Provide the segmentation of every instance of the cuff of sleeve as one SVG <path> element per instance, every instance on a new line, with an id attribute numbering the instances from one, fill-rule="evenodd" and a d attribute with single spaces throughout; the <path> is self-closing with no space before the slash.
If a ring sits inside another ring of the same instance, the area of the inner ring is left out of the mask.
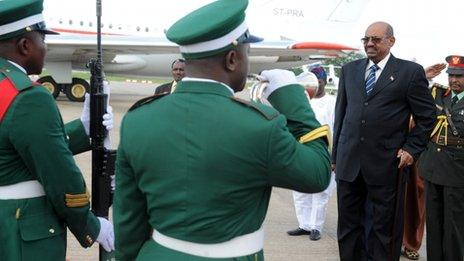
<path id="1" fill-rule="evenodd" d="M 85 229 L 78 235 L 74 234 L 81 245 L 82 247 L 87 248 L 93 245 L 93 244 L 96 240 L 99 234 L 100 230 L 100 223 L 97 217 L 90 212 L 89 213 L 87 219 L 87 225 Z"/>

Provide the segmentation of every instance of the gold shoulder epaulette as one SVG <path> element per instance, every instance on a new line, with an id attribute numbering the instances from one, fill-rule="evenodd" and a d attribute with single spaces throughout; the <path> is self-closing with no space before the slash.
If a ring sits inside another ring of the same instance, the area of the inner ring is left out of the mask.
<path id="1" fill-rule="evenodd" d="M 162 93 L 153 95 L 142 99 L 138 101 L 129 108 L 129 111 L 131 111 L 142 106 L 143 105 L 150 103 L 153 101 L 165 96 L 171 93 L 167 92 L 164 92 Z"/>
<path id="2" fill-rule="evenodd" d="M 449 95 L 451 91 L 450 87 L 441 84 L 435 83 L 432 86 L 431 95 L 432 93 L 433 98 L 436 98 L 437 93 L 439 92 L 441 93 L 443 97 L 445 97 Z"/>
<path id="3" fill-rule="evenodd" d="M 252 102 L 239 98 L 235 97 L 231 97 L 232 99 L 233 100 L 248 107 L 253 109 L 257 111 L 265 117 L 266 119 L 271 120 L 275 118 L 279 115 L 277 111 L 270 107 L 264 106 L 266 105 L 259 106 L 259 104 Z"/>
<path id="4" fill-rule="evenodd" d="M 82 207 L 88 205 L 90 202 L 90 196 L 87 190 L 85 193 L 79 194 L 65 194 L 65 202 L 67 207 L 73 208 L 78 207 Z"/>
<path id="5" fill-rule="evenodd" d="M 299 138 L 299 142 L 302 143 L 306 143 L 317 139 L 318 138 L 324 138 L 324 139 L 327 143 L 330 150 L 332 147 L 332 139 L 330 130 L 327 124 L 325 124 L 320 127 L 315 129 Z"/>

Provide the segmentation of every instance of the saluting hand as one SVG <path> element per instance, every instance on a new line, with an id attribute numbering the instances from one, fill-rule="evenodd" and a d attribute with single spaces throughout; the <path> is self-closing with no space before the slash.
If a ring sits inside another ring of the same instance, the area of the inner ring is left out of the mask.
<path id="1" fill-rule="evenodd" d="M 439 63 L 435 64 L 426 68 L 425 67 L 426 78 L 430 80 L 432 79 L 441 73 L 442 70 L 446 68 L 446 64 L 444 63 Z"/>
<path id="2" fill-rule="evenodd" d="M 399 149 L 397 153 L 397 158 L 400 158 L 400 162 L 398 166 L 398 168 L 401 168 L 412 165 L 414 161 L 414 158 L 406 151 L 402 149 Z"/>

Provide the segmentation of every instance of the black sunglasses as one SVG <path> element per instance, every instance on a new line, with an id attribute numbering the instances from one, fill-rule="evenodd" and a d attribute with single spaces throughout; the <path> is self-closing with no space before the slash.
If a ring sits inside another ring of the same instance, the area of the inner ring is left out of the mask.
<path id="1" fill-rule="evenodd" d="M 366 36 L 366 37 L 361 38 L 361 40 L 363 44 L 367 44 L 370 40 L 371 41 L 375 44 L 377 44 L 381 42 L 384 38 L 384 37 L 371 36 L 369 37 Z"/>

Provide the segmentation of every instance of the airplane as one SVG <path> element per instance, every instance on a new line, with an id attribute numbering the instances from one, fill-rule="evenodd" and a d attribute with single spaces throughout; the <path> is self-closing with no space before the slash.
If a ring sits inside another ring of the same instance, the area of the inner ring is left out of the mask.
<path id="1" fill-rule="evenodd" d="M 340 56 L 357 49 L 348 45 L 324 41 L 331 38 L 321 27 L 327 26 L 331 30 L 337 26 L 346 31 L 357 18 L 368 0 L 328 0 L 322 5 L 317 4 L 315 0 L 308 0 L 304 2 L 293 0 L 251 0 L 247 13 L 247 22 L 252 33 L 265 38 L 263 42 L 252 44 L 250 50 L 250 72 L 257 73 L 264 69 L 277 68 L 289 68 L 313 62 L 318 60 Z M 164 35 L 165 30 L 181 16 L 211 1 L 207 0 L 183 1 L 184 2 L 137 0 L 131 1 L 113 0 L 111 2 L 103 1 L 102 22 L 102 37 L 104 72 L 114 75 L 170 76 L 170 63 L 180 56 L 178 46 L 168 41 Z M 48 74 L 37 79 L 56 97 L 63 91 L 71 101 L 83 101 L 85 92 L 89 91 L 90 86 L 84 79 L 72 77 L 72 69 L 86 70 L 85 66 L 90 59 L 96 57 L 96 9 L 95 0 L 68 1 L 52 0 L 44 0 L 44 17 L 49 28 L 60 33 L 60 35 L 47 35 L 47 52 L 45 67 Z M 304 35 L 317 41 L 304 41 Z M 320 25 L 315 29 L 314 24 Z"/>

